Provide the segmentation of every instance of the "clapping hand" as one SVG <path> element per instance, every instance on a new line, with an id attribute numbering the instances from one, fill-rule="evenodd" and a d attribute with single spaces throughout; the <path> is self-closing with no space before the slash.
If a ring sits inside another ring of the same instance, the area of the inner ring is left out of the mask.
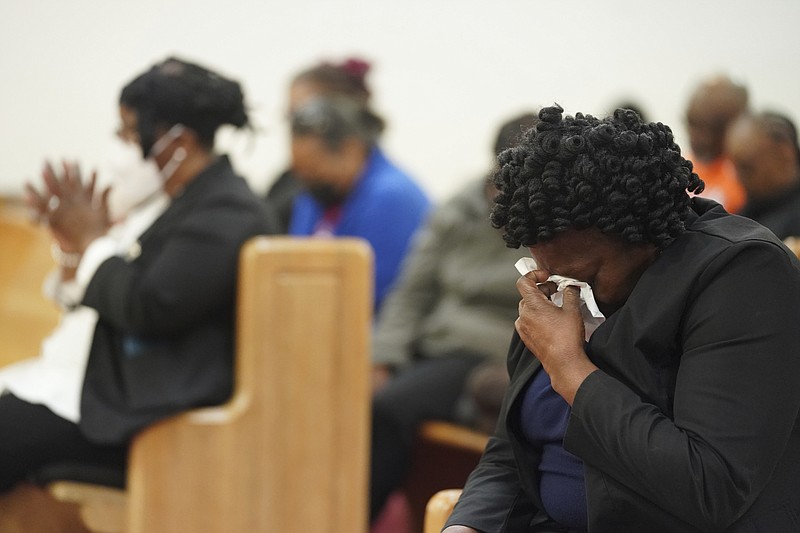
<path id="1" fill-rule="evenodd" d="M 88 180 L 84 185 L 78 165 L 63 162 L 61 173 L 56 172 L 50 163 L 46 162 L 42 173 L 43 189 L 42 193 L 30 183 L 26 184 L 26 203 L 33 209 L 40 221 L 47 223 L 63 253 L 83 253 L 93 240 L 105 234 L 110 226 L 107 203 L 109 188 L 99 194 L 95 191 L 96 179 L 96 172 L 92 173 Z"/>

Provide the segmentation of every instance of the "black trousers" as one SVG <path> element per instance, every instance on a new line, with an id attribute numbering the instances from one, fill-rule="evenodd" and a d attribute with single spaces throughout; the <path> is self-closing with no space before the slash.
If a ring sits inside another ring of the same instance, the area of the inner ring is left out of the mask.
<path id="1" fill-rule="evenodd" d="M 82 434 L 78 425 L 57 415 L 44 406 L 26 402 L 8 393 L 0 395 L 0 493 L 9 490 L 17 483 L 27 479 L 40 468 L 48 464 L 70 462 L 76 462 L 107 467 L 125 469 L 127 454 L 127 446 L 98 446 L 88 441 Z"/>
<path id="2" fill-rule="evenodd" d="M 377 518 L 389 495 L 401 485 L 408 471 L 414 437 L 421 423 L 428 420 L 441 420 L 452 421 L 456 419 L 457 410 L 468 376 L 485 358 L 477 355 L 462 353 L 421 360 L 391 379 L 386 387 L 378 392 L 373 399 L 372 418 L 370 517 L 371 521 Z"/>

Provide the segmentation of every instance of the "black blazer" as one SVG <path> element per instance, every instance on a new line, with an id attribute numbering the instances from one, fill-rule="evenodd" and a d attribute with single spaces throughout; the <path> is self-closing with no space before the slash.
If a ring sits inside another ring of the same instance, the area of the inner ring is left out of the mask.
<path id="1" fill-rule="evenodd" d="M 111 257 L 101 265 L 88 285 L 83 304 L 98 310 L 99 319 L 94 335 L 82 390 L 80 428 L 89 439 L 98 443 L 123 443 L 140 428 L 158 419 L 195 406 L 222 403 L 232 391 L 236 277 L 240 246 L 251 236 L 272 232 L 272 227 L 261 201 L 232 169 L 227 157 L 221 156 L 193 180 L 139 239 L 141 253 L 136 258 Z"/>
<path id="2" fill-rule="evenodd" d="M 748 219 L 729 215 L 716 203 L 696 199 L 687 232 L 670 245 L 642 276 L 624 306 L 608 317 L 587 343 L 587 354 L 600 369 L 587 378 L 576 394 L 564 441 L 564 448 L 584 460 L 590 532 L 713 532 L 800 531 L 800 335 L 800 263 L 770 232 Z M 541 508 L 538 490 L 538 451 L 522 439 L 519 421 L 520 392 L 541 367 L 515 334 L 508 361 L 511 382 L 501 421 L 448 523 L 467 525 L 488 533 L 542 531 L 558 531 Z"/>

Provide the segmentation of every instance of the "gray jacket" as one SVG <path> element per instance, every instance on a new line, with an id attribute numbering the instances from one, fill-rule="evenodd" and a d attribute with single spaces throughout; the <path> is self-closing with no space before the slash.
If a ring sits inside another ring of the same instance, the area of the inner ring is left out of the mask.
<path id="1" fill-rule="evenodd" d="M 409 363 L 414 355 L 433 357 L 460 350 L 478 353 L 499 361 L 504 361 L 513 331 L 520 297 L 515 285 L 518 274 L 513 264 L 520 257 L 527 255 L 527 251 L 507 248 L 498 229 L 493 228 L 488 221 L 489 205 L 484 193 L 484 179 L 471 183 L 451 199 L 437 208 L 415 237 L 412 248 L 405 260 L 397 283 L 385 302 L 377 321 L 373 344 L 373 362 L 401 367 Z"/>

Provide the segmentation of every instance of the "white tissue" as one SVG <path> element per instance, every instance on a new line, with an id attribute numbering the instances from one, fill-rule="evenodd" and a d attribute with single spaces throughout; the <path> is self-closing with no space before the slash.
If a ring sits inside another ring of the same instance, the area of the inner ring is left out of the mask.
<path id="1" fill-rule="evenodd" d="M 585 328 L 585 338 L 587 342 L 597 327 L 605 321 L 605 317 L 599 309 L 593 295 L 592 289 L 589 284 L 575 279 L 557 275 L 552 275 L 546 280 L 557 284 L 557 291 L 551 297 L 551 301 L 560 308 L 563 304 L 563 291 L 568 286 L 577 286 L 580 290 L 581 307 L 580 309 Z M 535 260 L 530 257 L 523 257 L 516 262 L 515 267 L 522 276 L 537 268 Z"/>

